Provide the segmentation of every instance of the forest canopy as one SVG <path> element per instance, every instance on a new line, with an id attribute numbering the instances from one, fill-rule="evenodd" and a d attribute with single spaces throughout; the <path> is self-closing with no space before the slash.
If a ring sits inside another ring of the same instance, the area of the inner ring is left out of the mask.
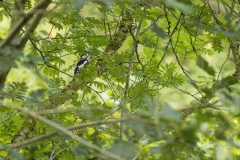
<path id="1" fill-rule="evenodd" d="M 0 7 L 0 155 L 0 159 L 55 159 L 104 160 L 108 159 L 121 160 L 135 160 L 210 159 L 222 160 L 227 159 L 240 159 L 240 152 L 239 134 L 240 96 L 239 88 L 240 70 L 240 54 L 239 50 L 240 40 L 240 0 L 117 0 L 13 0 L 0 0 Z M 89 55 L 88 60 L 80 70 L 80 74 L 74 74 L 76 66 L 85 55 Z"/>

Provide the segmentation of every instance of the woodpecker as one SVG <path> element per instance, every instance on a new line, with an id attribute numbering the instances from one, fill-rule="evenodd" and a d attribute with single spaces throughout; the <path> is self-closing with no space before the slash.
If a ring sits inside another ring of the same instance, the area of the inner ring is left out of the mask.
<path id="1" fill-rule="evenodd" d="M 79 74 L 81 72 L 82 68 L 89 64 L 88 58 L 91 56 L 88 54 L 83 54 L 78 62 L 74 71 L 74 75 Z"/>

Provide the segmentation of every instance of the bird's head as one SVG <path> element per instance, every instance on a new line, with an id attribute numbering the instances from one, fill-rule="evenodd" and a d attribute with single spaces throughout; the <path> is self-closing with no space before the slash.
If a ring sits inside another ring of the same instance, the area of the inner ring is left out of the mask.
<path id="1" fill-rule="evenodd" d="M 87 59 L 91 56 L 88 54 L 83 54 L 81 57 L 81 59 Z"/>

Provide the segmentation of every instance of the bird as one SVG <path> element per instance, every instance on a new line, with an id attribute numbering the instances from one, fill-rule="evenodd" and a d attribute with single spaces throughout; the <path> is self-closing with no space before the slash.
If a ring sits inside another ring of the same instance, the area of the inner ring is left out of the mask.
<path id="1" fill-rule="evenodd" d="M 91 56 L 88 54 L 83 54 L 77 64 L 74 71 L 74 75 L 79 74 L 82 70 L 82 68 L 89 64 L 89 60 L 87 59 Z"/>

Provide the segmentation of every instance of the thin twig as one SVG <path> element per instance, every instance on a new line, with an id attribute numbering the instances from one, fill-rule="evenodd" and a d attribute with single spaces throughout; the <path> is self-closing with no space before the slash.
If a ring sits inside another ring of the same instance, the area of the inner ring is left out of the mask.
<path id="1" fill-rule="evenodd" d="M 220 70 L 217 77 L 217 80 L 219 80 L 220 75 L 225 64 L 228 60 L 230 55 L 230 49 L 231 51 L 230 47 L 231 46 L 229 46 L 227 58 L 223 63 L 221 66 Z"/>
<path id="2" fill-rule="evenodd" d="M 61 60 L 62 54 L 64 46 L 64 45 L 66 42 L 65 36 L 66 38 L 69 33 L 71 28 L 71 26 L 68 31 L 67 33 L 65 29 L 65 34 L 62 41 L 61 47 L 62 47 L 60 51 L 60 53 L 58 57 L 59 59 L 58 72 L 58 78 L 60 78 L 60 75 L 61 71 L 60 73 L 61 69 L 60 71 L 61 62 L 60 64 Z"/>
<path id="3" fill-rule="evenodd" d="M 9 116 L 0 122 L 0 124 L 3 123 L 8 120 L 15 115 L 19 113 L 19 112 L 14 113 L 15 110 L 13 109 Z"/>
<path id="4" fill-rule="evenodd" d="M 137 48 L 137 44 L 135 47 L 136 56 L 139 64 L 141 65 L 142 69 L 144 69 L 144 66 L 140 59 L 139 53 Z M 130 32 L 131 35 L 134 40 L 135 41 L 139 41 L 137 40 L 136 40 L 134 35 L 131 29 Z"/>
<path id="5" fill-rule="evenodd" d="M 177 28 L 183 15 L 182 16 L 182 13 L 178 19 L 177 23 L 173 29 L 172 32 L 170 31 L 171 27 L 170 25 L 171 23 L 169 19 L 168 20 L 168 15 L 167 11 L 168 13 L 166 6 L 164 6 L 164 11 L 168 24 L 168 30 L 169 40 L 165 49 L 165 51 L 163 56 L 159 62 L 158 61 L 157 67 L 158 69 L 161 63 L 165 57 L 167 53 L 169 45 L 174 42 L 172 42 L 172 38 L 173 34 L 177 31 Z"/>
<path id="6" fill-rule="evenodd" d="M 137 48 L 138 42 L 138 37 L 141 26 L 146 13 L 146 6 L 145 6 L 141 17 L 142 17 L 140 21 L 136 31 L 135 36 L 132 37 L 134 42 L 130 56 L 128 69 L 127 71 L 127 75 L 125 88 L 124 95 L 124 99 L 126 99 L 128 95 L 129 89 L 130 74 L 132 68 L 132 64 L 133 60 L 134 52 Z M 123 126 L 121 122 L 120 127 L 120 139 L 124 138 L 123 137 Z M 126 117 L 125 116 L 125 108 L 126 110 L 125 106 L 122 106 L 121 117 L 122 118 Z"/>
<path id="7" fill-rule="evenodd" d="M 64 140 L 60 140 L 62 141 L 58 142 L 58 144 L 53 148 L 49 159 L 51 160 L 54 159 L 54 158 L 57 154 L 54 155 L 54 153 L 59 146 Z"/>
<path id="8" fill-rule="evenodd" d="M 53 66 L 48 64 L 46 61 L 44 56 L 42 52 L 36 45 L 33 41 L 33 40 L 30 39 L 30 41 L 35 49 L 39 52 L 44 62 L 44 63 L 47 67 L 52 68 L 58 71 L 59 72 L 60 72 L 68 76 L 73 78 L 73 76 L 69 75 L 69 74 L 62 71 Z"/>
<path id="9" fill-rule="evenodd" d="M 235 7 L 236 1 L 237 0 L 233 0 L 232 5 L 230 9 L 231 9 L 230 12 L 230 18 L 232 15 Z"/>

